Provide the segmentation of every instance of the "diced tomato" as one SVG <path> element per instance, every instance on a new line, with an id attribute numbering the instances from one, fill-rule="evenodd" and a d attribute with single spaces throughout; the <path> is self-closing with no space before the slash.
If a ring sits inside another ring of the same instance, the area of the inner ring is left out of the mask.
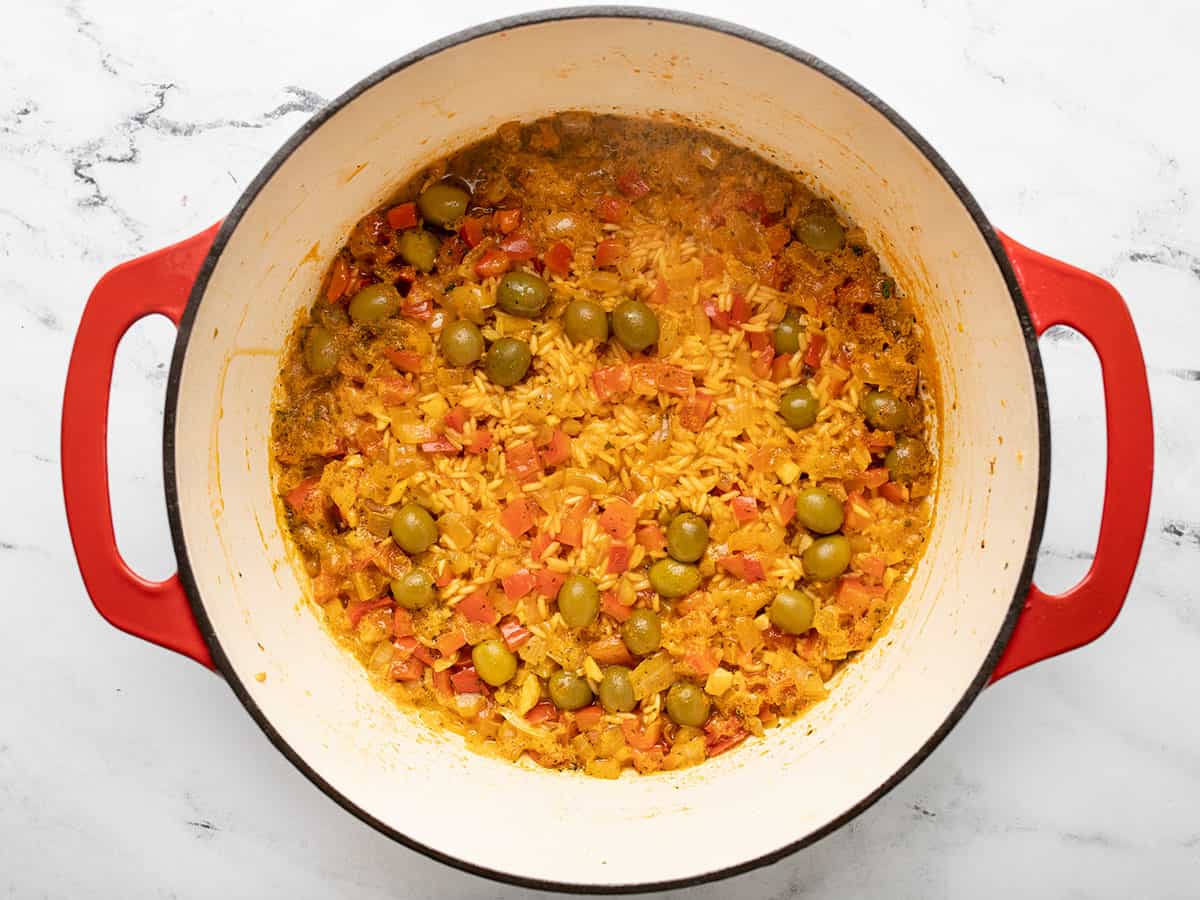
<path id="1" fill-rule="evenodd" d="M 865 575 L 875 581 L 882 581 L 886 567 L 883 560 L 877 556 L 871 555 L 866 556 L 860 556 L 857 561 L 857 565 L 860 571 Z"/>
<path id="2" fill-rule="evenodd" d="M 539 561 L 554 540 L 553 536 L 544 531 L 538 534 L 531 542 L 530 549 L 530 555 L 532 560 Z"/>
<path id="3" fill-rule="evenodd" d="M 559 465 L 571 459 L 571 445 L 570 438 L 560 429 L 555 429 L 552 433 L 549 441 L 541 452 L 542 464 L 547 467 Z"/>
<path id="4" fill-rule="evenodd" d="M 390 678 L 395 681 L 418 681 L 422 679 L 426 666 L 421 660 L 415 657 L 393 658 L 389 671 Z"/>
<path id="5" fill-rule="evenodd" d="M 876 430 L 868 433 L 866 441 L 866 446 L 872 453 L 879 454 L 896 445 L 896 438 L 894 432 L 886 431 Z"/>
<path id="6" fill-rule="evenodd" d="M 718 567 L 735 577 L 740 578 L 748 583 L 754 583 L 763 579 L 766 575 L 760 560 L 741 554 L 735 554 L 717 560 Z"/>
<path id="7" fill-rule="evenodd" d="M 551 701 L 541 701 L 526 713 L 525 719 L 528 723 L 536 725 L 551 721 L 555 721 L 559 718 L 557 709 Z"/>
<path id="8" fill-rule="evenodd" d="M 744 523 L 752 521 L 757 518 L 758 514 L 757 502 L 754 497 L 743 495 L 739 495 L 731 501 L 732 510 L 735 517 L 738 521 Z"/>
<path id="9" fill-rule="evenodd" d="M 469 248 L 474 248 L 483 240 L 483 220 L 476 217 L 468 217 L 463 219 L 459 229 L 459 235 Z"/>
<path id="10" fill-rule="evenodd" d="M 285 494 L 285 502 L 295 513 L 310 512 L 316 500 L 320 498 L 320 476 L 313 476 L 301 482 Z"/>
<path id="11" fill-rule="evenodd" d="M 454 692 L 459 694 L 476 693 L 483 693 L 484 689 L 482 680 L 478 676 L 473 665 L 462 668 L 451 675 L 451 682 Z"/>
<path id="12" fill-rule="evenodd" d="M 516 232 L 502 239 L 499 246 L 508 256 L 512 261 L 524 261 L 534 258 L 537 254 L 537 249 L 531 237 L 523 232 Z"/>
<path id="13" fill-rule="evenodd" d="M 569 273 L 573 255 L 571 248 L 563 242 L 556 242 L 549 247 L 543 255 L 543 260 L 546 267 L 551 273 L 560 277 L 566 277 Z"/>
<path id="14" fill-rule="evenodd" d="M 665 536 L 660 526 L 656 523 L 651 523 L 637 530 L 637 543 L 650 552 L 661 552 L 666 546 L 666 541 Z"/>
<path id="15" fill-rule="evenodd" d="M 354 266 L 349 266 L 349 277 L 343 297 L 351 297 L 368 282 L 368 278 Z"/>
<path id="16" fill-rule="evenodd" d="M 368 601 L 351 601 L 346 608 L 346 614 L 352 628 L 356 628 L 363 617 L 369 613 L 377 610 L 390 607 L 393 601 L 390 595 L 385 596 Z"/>
<path id="17" fill-rule="evenodd" d="M 508 234 L 516 230 L 520 225 L 522 218 L 522 210 L 518 208 L 516 209 L 501 209 L 496 211 L 494 218 L 497 227 L 501 233 Z"/>
<path id="18" fill-rule="evenodd" d="M 601 611 L 620 623 L 624 623 L 632 616 L 633 608 L 620 603 L 616 591 L 610 590 L 604 592 L 601 598 Z"/>
<path id="19" fill-rule="evenodd" d="M 326 291 L 326 300 L 330 303 L 335 303 L 345 294 L 350 280 L 349 268 L 344 258 L 340 254 L 334 261 Z"/>
<path id="20" fill-rule="evenodd" d="M 378 379 L 379 385 L 379 395 L 382 402 L 388 406 L 399 406 L 418 394 L 418 390 L 411 379 L 395 376 L 383 376 Z"/>
<path id="21" fill-rule="evenodd" d="M 771 376 L 774 357 L 774 350 L 772 346 L 767 346 L 752 355 L 750 365 L 752 373 L 759 378 L 765 379 Z"/>
<path id="22" fill-rule="evenodd" d="M 619 574 L 627 571 L 632 549 L 627 544 L 614 542 L 610 546 L 608 556 L 607 574 Z"/>
<path id="23" fill-rule="evenodd" d="M 872 519 L 861 492 L 856 490 L 849 495 L 843 505 L 844 518 L 843 529 L 853 531 L 861 531 L 871 524 Z"/>
<path id="24" fill-rule="evenodd" d="M 707 254 L 702 259 L 702 272 L 703 278 L 708 279 L 716 278 L 724 272 L 724 260 L 719 254 Z"/>
<path id="25" fill-rule="evenodd" d="M 399 371 L 410 373 L 420 373 L 423 368 L 424 359 L 422 354 L 412 351 L 386 349 L 385 355 Z"/>
<path id="26" fill-rule="evenodd" d="M 592 381 L 595 392 L 600 399 L 606 401 L 625 393 L 630 389 L 632 382 L 631 372 L 628 366 L 621 364 L 598 368 L 592 373 Z"/>
<path id="27" fill-rule="evenodd" d="M 784 525 L 789 524 L 795 515 L 796 507 L 796 499 L 795 495 L 789 493 L 777 506 L 778 511 Z"/>
<path id="28" fill-rule="evenodd" d="M 586 731 L 596 727 L 603 718 L 603 710 L 598 706 L 592 705 L 579 710 L 575 712 L 575 721 L 578 727 L 582 731 Z"/>
<path id="29" fill-rule="evenodd" d="M 755 331 L 748 331 L 746 335 L 751 348 L 752 352 L 758 353 L 770 346 L 772 342 L 771 336 L 765 332 Z"/>
<path id="30" fill-rule="evenodd" d="M 511 651 L 515 651 L 529 641 L 533 633 L 526 628 L 513 616 L 506 616 L 500 623 L 499 628 L 506 644 Z"/>
<path id="31" fill-rule="evenodd" d="M 623 221 L 628 211 L 628 202 L 622 198 L 609 195 L 600 199 L 596 206 L 596 215 L 602 222 L 615 224 Z"/>
<path id="32" fill-rule="evenodd" d="M 651 303 L 660 305 L 666 303 L 669 299 L 670 294 L 668 284 L 663 278 L 659 277 L 649 299 Z"/>
<path id="33" fill-rule="evenodd" d="M 632 535 L 637 521 L 637 512 L 629 502 L 618 498 L 609 502 L 599 518 L 600 527 L 611 537 L 615 539 L 624 539 Z"/>
<path id="34" fill-rule="evenodd" d="M 739 292 L 735 292 L 732 297 L 729 319 L 734 324 L 741 325 L 747 322 L 750 317 L 750 310 L 748 302 L 745 296 Z"/>
<path id="35" fill-rule="evenodd" d="M 757 217 L 761 216 L 766 212 L 765 200 L 762 193 L 757 191 L 741 191 L 737 196 L 735 203 L 736 207 L 749 215 Z"/>
<path id="36" fill-rule="evenodd" d="M 863 473 L 844 479 L 844 485 L 848 491 L 861 491 L 878 488 L 889 480 L 889 475 L 886 468 L 880 466 L 867 469 Z"/>
<path id="37" fill-rule="evenodd" d="M 447 586 L 453 579 L 453 572 L 447 567 L 442 572 L 433 582 L 440 588 Z"/>
<path id="38" fill-rule="evenodd" d="M 627 168 L 616 177 L 616 185 L 618 189 L 624 196 L 633 200 L 639 199 L 650 192 L 651 188 L 640 172 L 632 168 Z"/>
<path id="39" fill-rule="evenodd" d="M 470 416 L 469 410 L 463 406 L 459 405 L 454 407 L 444 416 L 443 421 L 446 427 L 453 429 L 454 431 L 461 432 L 467 420 Z"/>
<path id="40" fill-rule="evenodd" d="M 708 650 L 686 654 L 683 661 L 694 670 L 699 676 L 706 677 L 718 667 L 718 660 L 714 658 Z"/>
<path id="41" fill-rule="evenodd" d="M 457 454 L 461 449 L 443 435 L 439 435 L 431 441 L 427 441 L 420 444 L 420 448 L 423 452 L 431 454 Z"/>
<path id="42" fill-rule="evenodd" d="M 507 597 L 511 600 L 517 600 L 527 595 L 533 590 L 535 583 L 534 575 L 527 569 L 523 568 L 501 579 L 502 586 Z"/>
<path id="43" fill-rule="evenodd" d="M 621 728 L 627 744 L 633 749 L 641 751 L 648 751 L 658 743 L 661 735 L 662 721 L 660 717 L 648 726 L 643 726 L 639 718 L 626 718 L 621 720 Z"/>
<path id="44" fill-rule="evenodd" d="M 604 268 L 612 266 L 625 255 L 626 249 L 622 242 L 614 239 L 604 239 L 597 244 L 595 254 L 595 264 L 597 268 Z"/>
<path id="45" fill-rule="evenodd" d="M 486 591 L 481 589 L 474 592 L 466 597 L 457 605 L 457 609 L 468 621 L 485 624 L 493 625 L 498 622 L 499 616 Z"/>
<path id="46" fill-rule="evenodd" d="M 879 487 L 879 495 L 894 504 L 900 505 L 906 503 L 910 498 L 909 488 L 905 485 L 894 482 L 888 482 Z"/>
<path id="47" fill-rule="evenodd" d="M 791 240 L 792 236 L 789 226 L 785 223 L 777 223 L 766 229 L 765 236 L 768 249 L 772 256 L 777 256 Z"/>
<path id="48" fill-rule="evenodd" d="M 482 278 L 495 277 L 503 274 L 509 270 L 511 263 L 510 259 L 504 251 L 496 249 L 488 249 L 475 264 L 475 274 Z"/>
<path id="49" fill-rule="evenodd" d="M 518 497 L 507 505 L 500 515 L 501 522 L 513 537 L 520 537 L 533 528 L 534 524 L 534 508 L 530 500 L 524 497 Z"/>
<path id="50" fill-rule="evenodd" d="M 466 448 L 468 452 L 475 455 L 479 455 L 487 451 L 493 445 L 493 439 L 489 429 L 477 429 L 474 433 L 471 442 Z"/>
<path id="51" fill-rule="evenodd" d="M 565 580 L 565 574 L 546 569 L 542 569 L 535 572 L 536 591 L 540 595 L 550 599 L 554 599 Z"/>
<path id="52" fill-rule="evenodd" d="M 440 694 L 447 697 L 451 695 L 453 691 L 452 684 L 452 677 L 449 668 L 441 671 L 435 671 L 433 675 L 433 681 L 435 690 Z"/>
<path id="53" fill-rule="evenodd" d="M 729 314 L 719 308 L 716 301 L 712 299 L 704 300 L 702 305 L 705 313 L 710 320 L 712 326 L 723 332 L 728 331 L 730 326 L 730 319 Z"/>
<path id="54" fill-rule="evenodd" d="M 400 312 L 403 317 L 429 323 L 434 317 L 434 306 L 431 298 L 423 294 L 418 294 L 415 289 L 402 301 Z"/>
<path id="55" fill-rule="evenodd" d="M 437 640 L 437 646 L 439 651 L 443 657 L 450 657 L 460 649 L 467 644 L 466 636 L 458 629 L 442 634 Z"/>
<path id="56" fill-rule="evenodd" d="M 417 274 L 415 268 L 411 266 L 402 266 L 397 270 L 396 281 L 403 281 L 411 285 L 417 280 Z"/>
<path id="57" fill-rule="evenodd" d="M 793 354 L 783 354 L 775 357 L 772 361 L 771 370 L 771 379 L 777 383 L 782 381 L 789 377 L 790 373 L 790 362 Z"/>
<path id="58" fill-rule="evenodd" d="M 851 577 L 843 577 L 840 581 L 834 600 L 835 605 L 840 609 L 853 615 L 862 615 L 871 605 L 873 600 L 880 598 L 885 594 L 885 589 L 880 585 L 866 585 L 859 579 Z"/>
<path id="59" fill-rule="evenodd" d="M 725 752 L 740 743 L 747 737 L 747 733 L 738 720 L 732 717 L 726 718 L 718 716 L 713 716 L 704 727 L 707 754 L 710 758 Z"/>
<path id="60" fill-rule="evenodd" d="M 395 230 L 402 230 L 414 227 L 418 224 L 418 218 L 416 204 L 412 202 L 400 204 L 389 209 L 386 214 L 387 223 Z"/>
<path id="61" fill-rule="evenodd" d="M 508 472 L 519 482 L 524 483 L 532 480 L 542 473 L 542 461 L 536 447 L 531 440 L 517 444 L 511 444 L 507 447 L 505 457 Z"/>
<path id="62" fill-rule="evenodd" d="M 677 396 L 686 396 L 691 392 L 693 385 L 693 376 L 687 369 L 673 364 L 661 364 L 656 368 L 655 379 L 658 389 L 665 393 Z"/>
<path id="63" fill-rule="evenodd" d="M 803 360 L 804 364 L 814 369 L 819 368 L 827 342 L 824 334 L 817 333 L 810 336 Z"/>
<path id="64" fill-rule="evenodd" d="M 393 636 L 398 637 L 409 636 L 413 634 L 413 619 L 410 611 L 398 606 L 393 610 Z"/>
<path id="65" fill-rule="evenodd" d="M 695 395 L 682 403 L 680 409 L 680 423 L 685 429 L 695 432 L 700 432 L 711 414 L 714 400 L 713 395 L 703 391 L 698 390 Z"/>

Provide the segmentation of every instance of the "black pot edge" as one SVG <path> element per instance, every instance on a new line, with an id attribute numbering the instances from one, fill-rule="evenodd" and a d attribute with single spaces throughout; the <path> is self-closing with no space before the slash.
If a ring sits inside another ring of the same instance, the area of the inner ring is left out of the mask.
<path id="1" fill-rule="evenodd" d="M 630 894 L 693 887 L 738 875 L 777 861 L 825 837 L 866 810 L 914 771 L 946 737 L 988 682 L 1015 626 L 1030 587 L 1045 520 L 1049 484 L 1050 438 L 1046 384 L 1037 339 L 1019 283 L 997 235 L 973 196 L 950 166 L 910 124 L 874 94 L 832 66 L 784 42 L 730 22 L 672 10 L 626 6 L 581 6 L 528 13 L 493 21 L 432 42 L 382 68 L 358 82 L 307 121 L 276 152 L 242 194 L 221 227 L 198 274 L 178 329 L 168 380 L 164 416 L 164 480 L 170 529 L 180 577 L 201 631 L 212 652 L 213 661 L 238 698 L 275 747 L 316 786 L 347 811 L 390 838 L 430 858 L 475 875 L 526 888 L 582 894 Z M 1018 584 L 1006 618 L 985 661 L 945 721 L 903 766 L 849 810 L 797 841 L 747 862 L 686 878 L 634 884 L 576 884 L 531 878 L 479 866 L 422 844 L 393 829 L 347 799 L 311 768 L 275 729 L 237 677 L 206 614 L 193 573 L 182 531 L 176 475 L 174 436 L 181 370 L 196 313 L 214 267 L 233 232 L 256 196 L 292 153 L 329 118 L 363 92 L 412 64 L 451 47 L 501 31 L 561 20 L 583 18 L 619 18 L 646 19 L 708 29 L 757 44 L 817 71 L 859 96 L 898 128 L 942 176 L 966 208 L 987 243 L 1007 285 L 1024 335 L 1034 378 L 1039 430 L 1039 477 L 1034 519 Z"/>

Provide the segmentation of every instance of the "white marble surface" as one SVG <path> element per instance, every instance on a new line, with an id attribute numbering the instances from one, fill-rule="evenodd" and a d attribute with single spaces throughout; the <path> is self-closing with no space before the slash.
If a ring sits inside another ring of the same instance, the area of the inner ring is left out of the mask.
<path id="1" fill-rule="evenodd" d="M 0 892 L 10 897 L 519 897 L 525 893 L 459 873 L 391 843 L 337 808 L 275 752 L 220 680 L 190 662 L 117 633 L 93 612 L 74 565 L 59 493 L 58 416 L 67 355 L 89 287 L 112 264 L 197 231 L 223 214 L 273 150 L 315 109 L 368 71 L 432 38 L 532 4 L 271 2 L 41 0 L 7 6 L 0 53 L 0 321 L 9 340 L 0 360 L 0 401 L 6 414 L 0 547 Z M 1157 417 L 1158 480 L 1142 564 L 1120 621 L 1099 643 L 1008 679 L 985 692 L 958 728 L 914 775 L 854 823 L 781 864 L 687 894 L 696 897 L 1195 897 L 1200 891 L 1200 478 L 1194 447 L 1200 436 L 1200 130 L 1194 106 L 1200 7 L 1176 2 L 845 0 L 821 5 L 696 2 L 692 8 L 777 34 L 843 68 L 897 108 L 945 154 L 998 225 L 1032 246 L 1110 277 L 1124 293 L 1142 334 Z M 1104 441 L 1097 364 L 1084 342 L 1061 335 L 1043 341 L 1051 391 L 1055 478 L 1039 581 L 1062 588 L 1085 569 L 1096 534 Z M 149 577 L 172 571 L 159 464 L 159 431 L 172 329 L 160 320 L 141 324 L 125 341 L 115 389 L 110 442 L 119 534 L 127 556 Z"/>

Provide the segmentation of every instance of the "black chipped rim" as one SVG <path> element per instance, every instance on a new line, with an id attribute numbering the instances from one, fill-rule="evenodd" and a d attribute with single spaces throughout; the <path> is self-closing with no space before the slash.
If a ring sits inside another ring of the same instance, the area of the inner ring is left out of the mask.
<path id="1" fill-rule="evenodd" d="M 1049 482 L 1050 436 L 1045 378 L 1035 332 L 1021 288 L 996 232 L 971 194 L 951 167 L 906 120 L 865 87 L 816 57 L 775 38 L 730 22 L 684 12 L 627 6 L 586 6 L 535 12 L 492 21 L 434 41 L 368 75 L 305 122 L 266 163 L 226 217 L 197 276 L 178 329 L 167 385 L 164 420 L 163 463 L 168 516 L 179 576 L 200 629 L 210 649 L 215 666 L 273 745 L 308 779 L 344 809 L 388 837 L 417 852 L 465 872 L 521 887 L 581 894 L 627 894 L 692 887 L 727 878 L 776 862 L 830 834 L 869 808 L 916 769 L 946 737 L 986 685 L 1014 629 L 1031 583 L 1045 520 Z M 748 861 L 688 877 L 641 883 L 581 884 L 533 878 L 481 866 L 416 841 L 366 812 L 339 792 L 311 767 L 275 728 L 250 695 L 233 668 L 206 613 L 193 572 L 182 529 L 177 481 L 175 426 L 182 369 L 197 310 L 218 260 L 237 226 L 264 186 L 302 143 L 337 112 L 372 87 L 417 62 L 445 50 L 502 31 L 559 21 L 590 18 L 640 19 L 710 30 L 761 46 L 820 73 L 850 91 L 882 115 L 918 149 L 954 192 L 983 236 L 1006 283 L 1026 344 L 1033 379 L 1039 430 L 1039 465 L 1037 495 L 1028 545 L 1009 611 L 983 664 L 943 723 L 899 769 L 845 812 L 796 841 Z"/>

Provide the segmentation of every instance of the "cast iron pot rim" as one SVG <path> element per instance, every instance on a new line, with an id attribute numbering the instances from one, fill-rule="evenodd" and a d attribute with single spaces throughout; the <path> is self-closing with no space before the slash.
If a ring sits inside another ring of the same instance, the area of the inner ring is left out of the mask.
<path id="1" fill-rule="evenodd" d="M 972 195 L 951 167 L 905 119 L 862 85 L 811 54 L 752 29 L 721 20 L 683 12 L 644 7 L 599 5 L 546 10 L 504 18 L 463 30 L 423 46 L 368 75 L 306 121 L 265 164 L 226 217 L 198 273 L 178 329 L 167 385 L 164 419 L 163 462 L 168 516 L 179 576 L 214 663 L 245 708 L 275 747 L 308 779 L 343 808 L 388 837 L 428 857 L 469 873 L 527 888 L 583 894 L 626 894 L 692 887 L 744 873 L 779 860 L 835 831 L 878 801 L 920 765 L 946 737 L 988 682 L 1015 626 L 1030 587 L 1045 520 L 1049 482 L 1050 440 L 1045 378 L 1035 332 L 1021 288 L 996 233 Z M 502 31 L 551 22 L 587 18 L 643 19 L 706 29 L 754 43 L 825 75 L 876 109 L 922 153 L 959 198 L 983 236 L 1006 283 L 1024 336 L 1033 377 L 1038 419 L 1039 468 L 1035 512 L 1022 568 L 1008 613 L 983 664 L 943 723 L 905 764 L 850 809 L 796 841 L 748 861 L 688 877 L 654 882 L 615 884 L 578 884 L 526 877 L 474 864 L 413 840 L 351 802 L 316 772 L 272 725 L 235 672 L 206 613 L 187 552 L 179 510 L 175 430 L 181 372 L 195 317 L 210 277 L 228 241 L 257 195 L 298 147 L 337 112 L 372 87 L 416 62 L 458 45 Z"/>

